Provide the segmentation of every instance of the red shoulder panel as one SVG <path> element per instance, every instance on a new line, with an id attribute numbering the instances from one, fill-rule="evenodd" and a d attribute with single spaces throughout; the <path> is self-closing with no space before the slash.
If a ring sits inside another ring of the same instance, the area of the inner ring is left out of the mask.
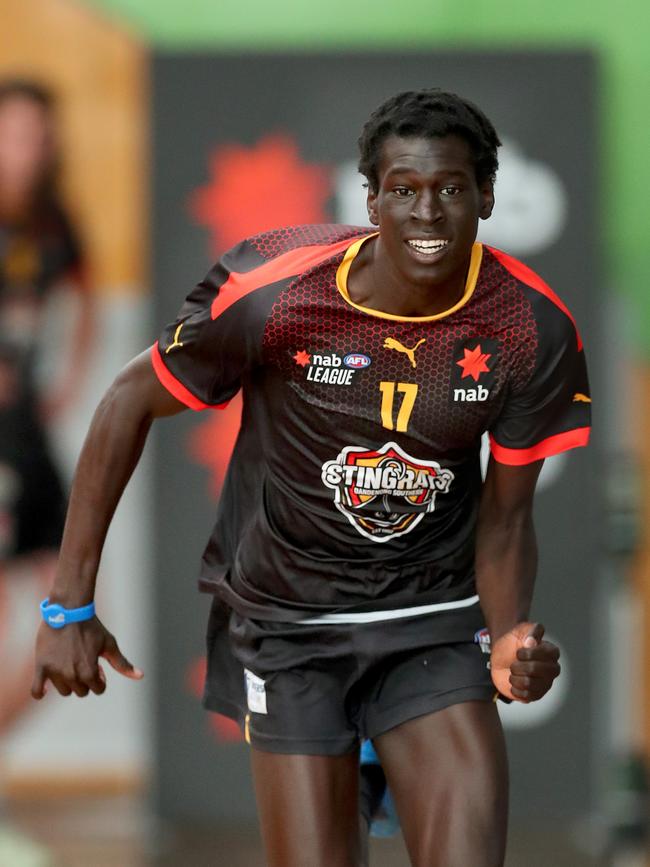
<path id="1" fill-rule="evenodd" d="M 355 241 L 353 236 L 333 244 L 303 246 L 289 251 L 263 264 L 251 271 L 245 273 L 231 272 L 227 280 L 221 287 L 218 294 L 212 303 L 211 312 L 212 319 L 216 319 L 233 304 L 254 290 L 288 277 L 295 276 L 345 250 Z"/>
<path id="2" fill-rule="evenodd" d="M 539 292 L 553 302 L 571 321 L 576 332 L 578 349 L 582 350 L 583 345 L 574 317 L 564 303 L 553 291 L 544 280 L 531 269 L 520 261 L 498 249 L 488 247 L 489 250 L 502 265 L 515 277 L 523 283 Z"/>

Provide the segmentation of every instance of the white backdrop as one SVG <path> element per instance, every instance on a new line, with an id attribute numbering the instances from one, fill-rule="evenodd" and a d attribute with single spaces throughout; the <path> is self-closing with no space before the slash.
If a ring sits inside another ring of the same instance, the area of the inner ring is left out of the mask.
<path id="1" fill-rule="evenodd" d="M 151 550 L 149 460 L 146 452 L 122 501 L 107 540 L 98 584 L 97 607 L 100 618 L 115 635 L 125 656 L 146 672 L 141 683 L 120 677 L 104 662 L 109 687 L 103 696 L 61 698 L 52 687 L 42 703 L 35 703 L 18 723 L 8 740 L 1 746 L 3 767 L 9 779 L 91 774 L 138 779 L 146 771 L 151 759 L 146 709 L 151 707 L 150 685 L 152 681 L 148 606 Z M 149 326 L 149 301 L 131 295 L 99 298 L 95 347 L 81 397 L 53 433 L 58 462 L 69 480 L 96 403 L 122 365 L 147 345 Z M 24 641 L 31 644 L 39 622 L 38 609 L 31 606 L 24 615 Z"/>

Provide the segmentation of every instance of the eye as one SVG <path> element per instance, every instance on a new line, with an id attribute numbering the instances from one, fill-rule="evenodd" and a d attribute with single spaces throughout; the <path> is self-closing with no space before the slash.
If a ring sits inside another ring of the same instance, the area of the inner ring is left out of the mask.
<path id="1" fill-rule="evenodd" d="M 393 192 L 396 196 L 400 198 L 404 198 L 412 195 L 413 191 L 407 187 L 401 186 L 397 186 L 393 188 Z"/>
<path id="2" fill-rule="evenodd" d="M 454 197 L 460 194 L 462 191 L 461 187 L 454 185 L 448 185 L 441 189 L 441 194 L 447 197 Z"/>

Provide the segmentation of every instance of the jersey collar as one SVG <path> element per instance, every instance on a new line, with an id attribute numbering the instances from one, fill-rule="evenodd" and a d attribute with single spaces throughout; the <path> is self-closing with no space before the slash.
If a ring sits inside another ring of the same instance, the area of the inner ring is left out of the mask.
<path id="1" fill-rule="evenodd" d="M 451 315 L 467 304 L 475 290 L 483 254 L 483 245 L 477 241 L 473 244 L 469 268 L 464 293 L 457 303 L 447 310 L 428 316 L 411 317 L 392 314 L 357 304 L 351 300 L 347 284 L 350 268 L 362 245 L 371 238 L 375 237 L 380 233 L 374 232 L 354 241 L 346 251 L 342 261 L 337 270 L 336 279 L 337 288 L 344 299 L 349 305 L 366 314 L 395 321 L 418 322 L 436 321 Z"/>

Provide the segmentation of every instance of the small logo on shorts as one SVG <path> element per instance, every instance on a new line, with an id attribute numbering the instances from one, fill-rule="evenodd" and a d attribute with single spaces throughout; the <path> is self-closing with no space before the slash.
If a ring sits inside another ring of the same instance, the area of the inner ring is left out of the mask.
<path id="1" fill-rule="evenodd" d="M 474 642 L 478 644 L 482 652 L 489 655 L 491 651 L 491 645 L 490 634 L 487 628 L 483 628 L 475 633 Z"/>
<path id="2" fill-rule="evenodd" d="M 267 707 L 265 685 L 265 681 L 247 669 L 244 669 L 245 684 L 246 690 L 248 709 L 253 713 L 268 714 Z"/>

